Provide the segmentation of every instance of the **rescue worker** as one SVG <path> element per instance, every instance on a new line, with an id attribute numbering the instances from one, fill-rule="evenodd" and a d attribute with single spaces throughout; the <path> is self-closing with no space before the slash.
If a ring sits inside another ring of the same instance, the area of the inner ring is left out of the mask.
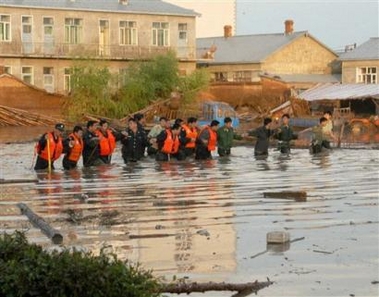
<path id="1" fill-rule="evenodd" d="M 99 158 L 100 155 L 99 138 L 96 133 L 96 132 L 98 128 L 98 122 L 93 120 L 89 120 L 91 121 L 88 121 L 86 127 L 87 127 L 86 131 L 83 136 L 83 140 L 84 146 L 82 154 L 83 158 L 83 163 L 84 167 L 93 166 L 97 166 L 105 163 Z"/>
<path id="2" fill-rule="evenodd" d="M 283 114 L 281 118 L 282 119 L 282 123 L 280 127 L 276 130 L 274 136 L 278 141 L 278 149 L 282 154 L 286 154 L 290 153 L 290 141 L 296 139 L 297 139 L 297 135 L 295 135 L 292 129 L 289 124 L 289 120 L 290 118 L 289 114 Z"/>
<path id="3" fill-rule="evenodd" d="M 137 124 L 137 126 L 141 133 L 144 133 L 147 138 L 147 133 L 145 129 L 146 121 L 144 114 L 138 113 L 134 115 L 134 118 Z M 146 146 L 145 145 L 144 150 L 146 149 Z"/>
<path id="4" fill-rule="evenodd" d="M 183 160 L 185 157 L 184 153 L 180 149 L 180 145 L 179 134 L 181 128 L 179 124 L 174 124 L 171 129 L 167 129 L 161 132 L 157 137 L 158 151 L 156 155 L 156 161 L 169 161 L 173 157 L 179 160 Z"/>
<path id="5" fill-rule="evenodd" d="M 331 148 L 330 143 L 331 141 L 338 142 L 338 138 L 334 135 L 333 131 L 333 127 L 332 114 L 330 111 L 325 111 L 323 117 L 326 118 L 327 122 L 323 127 L 324 141 L 323 147 L 330 149 Z"/>
<path id="6" fill-rule="evenodd" d="M 187 120 L 187 124 L 182 124 L 179 138 L 181 143 L 181 147 L 187 157 L 194 155 L 195 151 L 196 141 L 198 135 L 197 118 L 193 117 L 189 117 Z"/>
<path id="7" fill-rule="evenodd" d="M 127 136 L 125 132 L 120 133 L 109 127 L 109 123 L 104 119 L 101 119 L 99 123 L 99 127 L 95 132 L 97 136 L 99 139 L 99 145 L 100 149 L 99 154 L 99 159 L 105 164 L 110 164 L 112 155 L 116 147 L 116 141 L 120 140 L 122 138 L 122 134 L 124 134 L 124 136 Z"/>
<path id="8" fill-rule="evenodd" d="M 131 162 L 136 162 L 144 157 L 145 147 L 147 145 L 148 141 L 145 134 L 138 128 L 137 123 L 133 117 L 128 120 L 128 127 L 126 131 L 126 135 L 121 139 L 122 147 L 122 156 L 124 160 L 125 164 Z"/>
<path id="9" fill-rule="evenodd" d="M 148 155 L 154 155 L 157 153 L 158 149 L 156 138 L 161 132 L 168 128 L 169 128 L 169 122 L 166 117 L 161 117 L 159 120 L 159 124 L 155 125 L 150 131 L 147 136 L 149 143 L 147 150 Z"/>
<path id="10" fill-rule="evenodd" d="M 84 146 L 82 136 L 83 138 L 83 128 L 80 126 L 75 126 L 72 133 L 63 141 L 63 151 L 65 154 L 62 163 L 64 169 L 69 170 L 77 167 L 78 160 L 80 159 L 83 149 Z"/>
<path id="11" fill-rule="evenodd" d="M 215 150 L 216 149 L 217 141 L 217 131 L 219 127 L 219 121 L 215 120 L 214 119 L 211 123 L 203 128 L 198 135 L 196 142 L 195 157 L 195 159 L 200 160 L 212 159 L 212 157 L 211 152 Z"/>
<path id="12" fill-rule="evenodd" d="M 322 116 L 319 120 L 319 125 L 312 128 L 312 140 L 310 148 L 310 152 L 313 154 L 320 153 L 324 147 L 325 148 L 330 149 L 330 144 L 328 140 L 328 134 L 325 133 L 325 128 L 328 124 L 328 119 Z"/>
<path id="13" fill-rule="evenodd" d="M 64 124 L 58 122 L 55 126 L 53 131 L 43 134 L 36 145 L 36 153 L 38 154 L 35 166 L 34 165 L 34 170 L 50 169 L 48 170 L 54 169 L 54 161 L 58 159 L 61 155 L 63 151 L 62 133 L 64 132 Z"/>
<path id="14" fill-rule="evenodd" d="M 270 129 L 272 121 L 270 118 L 265 118 L 262 126 L 256 129 L 255 134 L 257 138 L 256 145 L 255 143 L 254 155 L 257 156 L 268 156 L 269 140 L 270 136 L 274 135 L 272 130 L 270 130 Z"/>
<path id="15" fill-rule="evenodd" d="M 231 149 L 233 145 L 233 140 L 236 139 L 242 139 L 242 137 L 238 136 L 235 132 L 232 126 L 232 119 L 229 117 L 225 117 L 224 121 L 224 125 L 217 130 L 217 140 L 218 154 L 220 157 L 227 156 L 231 154 Z"/>

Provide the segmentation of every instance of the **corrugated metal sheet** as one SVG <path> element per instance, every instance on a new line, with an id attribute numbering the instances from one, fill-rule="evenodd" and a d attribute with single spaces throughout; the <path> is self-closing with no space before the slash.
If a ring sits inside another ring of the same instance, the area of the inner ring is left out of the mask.
<path id="1" fill-rule="evenodd" d="M 352 51 L 341 54 L 339 58 L 341 61 L 352 60 L 379 60 L 379 37 L 373 37 L 375 38 L 370 38 L 370 39 L 353 50 Z"/>
<path id="2" fill-rule="evenodd" d="M 160 0 L 127 0 L 127 5 L 120 4 L 118 0 L 58 0 L 0 0 L 0 6 L 23 7 L 48 8 L 55 9 L 76 10 L 99 11 L 121 12 L 130 13 L 161 14 L 170 15 L 193 16 L 198 16 L 198 14 L 192 10 L 183 8 Z"/>
<path id="3" fill-rule="evenodd" d="M 312 88 L 298 95 L 299 98 L 309 101 L 326 100 L 336 100 L 357 99 L 361 99 L 370 98 L 379 99 L 379 84 L 334 84 L 328 83 L 326 84 L 319 84 Z"/>

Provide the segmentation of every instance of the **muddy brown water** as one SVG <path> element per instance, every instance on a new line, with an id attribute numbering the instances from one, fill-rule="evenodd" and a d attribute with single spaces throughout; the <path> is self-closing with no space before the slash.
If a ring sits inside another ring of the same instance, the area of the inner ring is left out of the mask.
<path id="1" fill-rule="evenodd" d="M 258 292 L 259 296 L 354 296 L 379 296 L 378 285 L 371 282 L 379 281 L 379 220 L 378 215 L 379 151 L 370 149 L 337 149 L 319 156 L 311 156 L 306 149 L 294 149 L 289 157 L 281 157 L 273 148 L 267 160 L 255 160 L 252 147 L 240 146 L 233 149 L 233 155 L 226 159 L 216 158 L 206 162 L 187 161 L 183 162 L 158 163 L 150 158 L 130 166 L 123 165 L 119 150 L 114 154 L 112 166 L 63 172 L 60 159 L 53 174 L 35 173 L 31 168 L 33 156 L 33 143 L 0 144 L 1 164 L 0 178 L 32 180 L 38 178 L 38 183 L 1 184 L 0 215 L 0 231 L 24 230 L 30 240 L 50 249 L 59 249 L 21 214 L 16 204 L 22 201 L 63 234 L 65 247 L 73 247 L 98 253 L 101 249 L 118 254 L 119 258 L 141 263 L 144 268 L 153 270 L 155 275 L 170 280 L 173 276 L 186 277 L 193 281 L 223 281 L 239 283 L 270 278 L 275 284 Z M 263 191 L 307 191 L 307 202 L 268 198 L 263 198 Z M 271 231 L 288 231 L 292 239 L 305 238 L 292 244 L 266 247 L 266 234 Z M 192 294 L 189 296 L 232 296 L 231 292 L 209 292 L 205 294 Z"/>

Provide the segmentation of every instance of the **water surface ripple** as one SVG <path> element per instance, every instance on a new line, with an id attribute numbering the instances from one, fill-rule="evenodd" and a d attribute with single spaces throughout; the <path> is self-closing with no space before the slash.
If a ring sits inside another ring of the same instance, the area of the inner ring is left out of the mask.
<path id="1" fill-rule="evenodd" d="M 150 159 L 128 166 L 123 164 L 118 150 L 113 157 L 114 165 L 64 172 L 59 160 L 52 175 L 31 171 L 33 144 L 0 144 L 1 162 L 1 179 L 38 179 L 38 183 L 2 184 L 0 204 L 0 231 L 24 230 L 30 240 L 50 249 L 57 248 L 21 214 L 16 204 L 22 201 L 64 235 L 64 246 L 79 248 L 97 253 L 102 249 L 115 253 L 121 258 L 140 263 L 147 269 L 153 269 L 156 276 L 187 276 L 196 281 L 214 281 L 247 282 L 269 278 L 275 281 L 274 285 L 259 292 L 260 296 L 379 296 L 378 285 L 371 282 L 379 281 L 378 205 L 379 195 L 379 150 L 343 149 L 312 157 L 307 150 L 294 149 L 290 157 L 282 157 L 272 149 L 268 160 L 255 160 L 252 147 L 238 147 L 233 149 L 233 156 L 227 159 L 216 158 L 205 162 L 190 161 L 166 163 L 158 163 Z M 292 239 L 304 237 L 301 241 L 279 246 L 266 246 L 266 234 L 271 231 L 288 231 Z M 266 191 L 307 191 L 307 202 L 262 197 Z M 207 293 L 206 296 L 231 296 L 230 292 L 220 293 Z"/>

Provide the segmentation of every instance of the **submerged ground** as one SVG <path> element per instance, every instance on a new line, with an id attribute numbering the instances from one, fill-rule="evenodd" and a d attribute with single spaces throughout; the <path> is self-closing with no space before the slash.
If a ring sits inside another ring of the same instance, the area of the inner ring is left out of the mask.
<path id="1" fill-rule="evenodd" d="M 169 279 L 174 275 L 196 281 L 221 281 L 236 282 L 265 281 L 267 276 L 276 284 L 259 292 L 259 296 L 378 296 L 379 292 L 379 215 L 378 211 L 379 189 L 379 151 L 367 149 L 336 149 L 331 152 L 312 157 L 306 149 L 294 149 L 290 157 L 281 157 L 274 149 L 267 160 L 255 160 L 252 147 L 242 146 L 233 149 L 233 157 L 205 162 L 188 161 L 177 163 L 160 163 L 147 159 L 133 166 L 124 166 L 118 150 L 113 157 L 113 165 L 94 169 L 63 172 L 60 161 L 56 164 L 57 170 L 50 175 L 43 173 L 37 175 L 31 168 L 33 156 L 33 143 L 0 144 L 1 164 L 0 179 L 39 179 L 36 183 L 1 184 L 0 230 L 10 232 L 16 229 L 25 230 L 29 239 L 50 249 L 56 248 L 47 237 L 29 223 L 15 205 L 22 201 L 63 234 L 65 247 L 78 247 L 98 253 L 102 248 L 117 254 L 120 258 L 142 263 L 143 267 L 154 270 L 154 274 Z M 266 234 L 271 231 L 288 231 L 292 239 L 305 238 L 287 245 L 266 246 Z M 284 191 L 307 191 L 307 202 L 281 199 L 263 198 L 263 192 Z M 232 296 L 231 292 L 198 294 L 189 296 Z"/>

